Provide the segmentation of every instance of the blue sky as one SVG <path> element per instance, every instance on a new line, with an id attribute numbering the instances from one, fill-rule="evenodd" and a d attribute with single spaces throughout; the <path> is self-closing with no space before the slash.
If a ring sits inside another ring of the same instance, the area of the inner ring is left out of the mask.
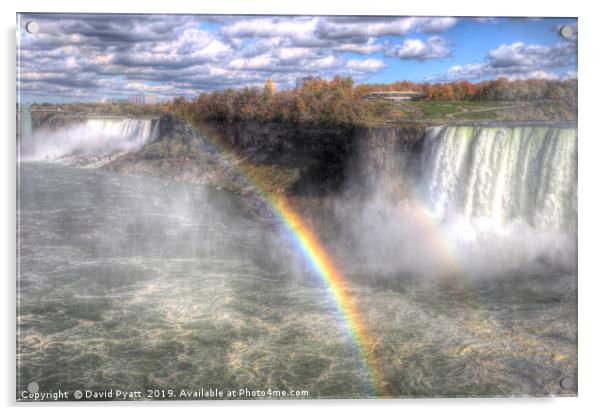
<path id="1" fill-rule="evenodd" d="M 352 77 L 357 81 L 386 83 L 401 80 L 438 82 L 464 80 L 476 81 L 504 76 L 513 79 L 537 78 L 562 80 L 577 77 L 577 19 L 535 18 L 374 17 L 266 16 L 39 14 L 20 14 L 18 18 L 19 85 L 22 100 L 30 102 L 85 101 L 124 97 L 134 93 L 154 93 L 165 99 L 181 95 L 192 97 L 200 92 L 231 87 L 262 86 L 267 77 L 272 77 L 279 89 L 293 88 L 297 77 L 312 75 L 328 79 L 338 74 Z M 31 35 L 24 30 L 24 25 L 31 20 L 39 22 L 40 32 Z M 561 38 L 557 30 L 564 25 L 570 26 L 574 34 L 568 39 Z"/>
<path id="2" fill-rule="evenodd" d="M 416 81 L 427 80 L 432 77 L 436 78 L 451 66 L 456 65 L 464 65 L 481 62 L 486 58 L 489 51 L 501 45 L 519 42 L 530 44 L 553 46 L 563 40 L 554 28 L 564 25 L 576 24 L 576 19 L 557 18 L 533 19 L 498 18 L 485 23 L 480 23 L 471 18 L 459 19 L 457 24 L 446 32 L 445 36 L 450 40 L 452 53 L 449 57 L 424 61 L 408 60 L 402 60 L 384 56 L 384 60 L 388 67 L 385 71 L 369 77 L 366 81 L 381 83 L 393 82 L 400 78 Z M 565 66 L 544 68 L 548 71 L 561 77 L 569 71 L 576 71 L 576 60 L 572 60 L 570 65 Z M 416 37 L 425 41 L 428 35 L 418 33 Z M 482 77 L 488 79 L 496 78 L 495 74 L 487 74 Z M 395 42 L 394 38 L 390 37 L 390 41 Z"/>

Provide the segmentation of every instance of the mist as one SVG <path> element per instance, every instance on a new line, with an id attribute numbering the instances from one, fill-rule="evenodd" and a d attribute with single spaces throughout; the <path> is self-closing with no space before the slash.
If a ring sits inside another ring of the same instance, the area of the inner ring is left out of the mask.
<path id="1" fill-rule="evenodd" d="M 460 127 L 433 127 L 428 130 L 421 155 L 400 153 L 390 156 L 398 158 L 393 164 L 397 169 L 356 168 L 368 177 L 352 181 L 336 205 L 336 215 L 345 230 L 341 243 L 352 247 L 345 260 L 371 273 L 385 273 L 391 277 L 410 276 L 422 278 L 438 278 L 455 275 L 472 278 L 483 278 L 553 273 L 574 274 L 576 265 L 576 134 L 574 129 L 539 127 L 484 128 Z M 402 167 L 412 165 L 409 157 L 421 157 L 418 171 Z"/>

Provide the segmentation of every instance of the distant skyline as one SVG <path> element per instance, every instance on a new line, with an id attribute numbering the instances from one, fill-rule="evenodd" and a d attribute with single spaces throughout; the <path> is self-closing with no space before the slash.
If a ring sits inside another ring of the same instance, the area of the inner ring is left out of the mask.
<path id="1" fill-rule="evenodd" d="M 23 13 L 17 18 L 18 78 L 22 102 L 99 101 L 103 98 L 126 98 L 129 94 L 149 93 L 166 100 L 181 95 L 192 97 L 200 92 L 231 87 L 262 86 L 269 76 L 279 89 L 295 88 L 296 77 L 315 76 L 329 79 L 336 75 L 352 76 L 357 83 L 389 83 L 399 80 L 439 82 L 445 81 L 494 79 L 502 75 L 512 79 L 536 78 L 545 79 L 577 79 L 577 18 L 503 18 L 304 16 L 125 15 L 121 14 L 43 14 Z M 38 22 L 40 30 L 35 34 L 28 34 L 23 27 L 31 20 Z M 569 25 L 574 31 L 570 39 L 559 36 L 559 27 Z"/>

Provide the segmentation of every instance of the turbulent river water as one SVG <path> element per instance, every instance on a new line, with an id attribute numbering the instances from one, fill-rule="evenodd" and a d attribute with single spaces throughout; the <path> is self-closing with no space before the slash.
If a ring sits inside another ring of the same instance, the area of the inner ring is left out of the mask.
<path id="1" fill-rule="evenodd" d="M 285 234 L 244 214 L 244 198 L 199 186 L 44 162 L 21 162 L 20 171 L 17 395 L 35 381 L 44 390 L 168 389 L 177 391 L 204 388 L 264 390 L 307 390 L 310 398 L 366 397 L 361 369 L 322 286 L 304 263 Z M 575 394 L 577 377 L 576 333 L 576 278 L 574 264 L 558 266 L 543 258 L 541 267 L 519 266 L 501 277 L 467 278 L 452 283 L 444 278 L 418 278 L 413 274 L 349 262 L 340 266 L 374 341 L 376 363 L 391 396 L 485 396 Z M 433 191 L 433 205 L 445 210 L 446 204 L 467 206 L 480 217 L 511 210 L 501 180 L 491 196 L 477 196 L 483 186 L 466 186 L 459 192 L 454 181 L 482 180 L 470 174 L 470 163 L 479 153 L 486 159 L 493 149 L 470 149 L 470 140 L 457 132 L 443 132 L 457 141 L 453 152 L 440 141 L 430 143 L 429 182 L 447 191 Z M 538 197 L 527 189 L 522 193 L 524 206 L 544 206 L 523 220 L 530 228 L 549 227 L 564 234 L 574 246 L 573 212 L 568 212 L 544 191 Z M 513 160 L 511 155 L 492 172 L 510 169 L 516 177 L 531 164 L 528 160 Z M 570 173 L 566 184 L 576 180 L 566 165 L 551 156 L 544 164 Z M 501 138 L 502 153 L 512 154 L 512 142 Z M 472 216 L 464 209 L 454 209 L 462 216 Z M 552 167 L 548 179 L 559 175 Z M 536 233 L 531 242 L 545 238 Z M 431 141 L 442 133 L 433 130 Z M 534 188 L 546 185 L 541 178 Z M 491 206 L 477 201 L 492 200 Z"/>

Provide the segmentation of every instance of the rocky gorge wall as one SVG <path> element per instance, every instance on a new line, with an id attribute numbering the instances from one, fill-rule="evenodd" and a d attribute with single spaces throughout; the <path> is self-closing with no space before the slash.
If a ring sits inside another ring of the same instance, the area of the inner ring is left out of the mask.
<path id="1" fill-rule="evenodd" d="M 382 170 L 398 170 L 414 157 L 406 158 L 399 155 L 419 153 L 426 129 L 420 126 L 398 127 L 323 127 L 305 126 L 281 123 L 235 122 L 213 122 L 194 127 L 169 115 L 165 115 L 159 119 L 150 117 L 132 117 L 137 120 L 152 119 L 158 130 L 155 140 L 158 144 L 151 143 L 113 162 L 107 168 L 130 169 L 135 161 L 151 161 L 153 165 L 161 164 L 165 174 L 169 175 L 167 170 L 181 171 L 186 168 L 174 164 L 195 164 L 187 161 L 216 161 L 216 148 L 223 147 L 242 153 L 244 157 L 255 163 L 299 170 L 299 179 L 306 186 L 320 182 L 326 182 L 336 187 L 351 176 L 358 178 L 371 175 Z M 31 124 L 33 133 L 44 131 L 60 133 L 96 120 L 111 123 L 132 118 L 123 117 L 71 114 L 39 111 L 31 113 Z M 146 167 L 137 166 L 150 173 L 158 166 Z M 412 165 L 410 169 L 415 170 L 416 166 Z"/>
<path id="2" fill-rule="evenodd" d="M 160 133 L 155 143 L 148 145 L 139 152 L 127 155 L 109 164 L 106 168 L 118 171 L 158 175 L 162 177 L 198 183 L 208 183 L 220 187 L 225 187 L 238 192 L 247 186 L 228 158 L 228 153 L 236 153 L 237 158 L 257 169 L 266 171 L 282 187 L 281 191 L 300 195 L 333 193 L 341 190 L 344 183 L 368 184 L 365 180 L 383 171 L 397 171 L 402 168 L 415 173 L 419 169 L 418 162 L 426 127 L 419 126 L 391 127 L 356 127 L 352 128 L 322 127 L 308 127 L 279 123 L 236 122 L 210 123 L 195 127 L 166 115 L 160 119 Z"/>
<path id="3" fill-rule="evenodd" d="M 206 126 L 209 135 L 218 134 L 232 146 L 255 155 L 256 160 L 263 162 L 271 162 L 284 166 L 298 165 L 303 169 L 307 180 L 316 184 L 321 181 L 329 181 L 338 186 L 346 180 L 361 184 L 383 172 L 393 172 L 406 171 L 412 174 L 418 174 L 420 167 L 420 154 L 426 131 L 426 126 L 357 127 L 340 128 L 307 127 L 283 124 L 233 123 L 214 123 Z"/>

